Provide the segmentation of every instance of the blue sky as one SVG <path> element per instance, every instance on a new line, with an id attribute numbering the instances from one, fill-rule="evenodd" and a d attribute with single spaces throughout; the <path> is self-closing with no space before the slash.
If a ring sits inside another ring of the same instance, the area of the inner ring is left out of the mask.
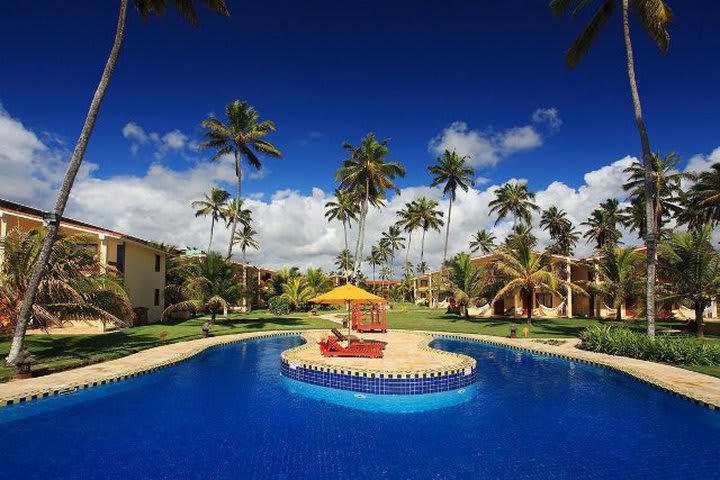
<path id="1" fill-rule="evenodd" d="M 142 22 L 134 10 L 130 10 L 124 46 L 85 160 L 94 164 L 93 180 L 145 175 L 154 163 L 175 172 L 189 171 L 207 159 L 207 154 L 191 151 L 192 141 L 201 141 L 200 123 L 209 112 L 221 113 L 226 102 L 244 98 L 279 128 L 271 138 L 286 155 L 282 160 L 269 159 L 264 177 L 246 182 L 245 193 L 269 196 L 281 189 L 295 189 L 307 197 L 314 187 L 332 191 L 333 174 L 343 156 L 342 141 L 356 142 L 369 131 L 391 139 L 391 158 L 406 165 L 409 175 L 398 183 L 404 188 L 428 184 L 426 169 L 436 155 L 428 145 L 457 121 L 454 131 L 466 140 L 474 136 L 494 143 L 496 162 L 476 162 L 478 175 L 500 183 L 513 176 L 529 179 L 531 188 L 538 190 L 557 180 L 574 189 L 584 184 L 584 175 L 640 150 L 628 90 L 619 17 L 608 26 L 584 62 L 575 71 L 565 67 L 563 54 L 586 19 L 552 18 L 546 0 L 509 0 L 491 3 L 462 1 L 244 2 L 229 1 L 230 19 L 202 12 L 200 30 L 187 25 L 172 8 L 166 17 Z M 63 156 L 73 146 L 109 50 L 115 26 L 117 2 L 8 2 L 0 16 L 0 56 L 5 64 L 0 79 L 0 102 L 6 113 Z M 637 24 L 633 24 L 638 79 L 653 149 L 663 152 L 676 151 L 686 161 L 697 154 L 709 155 L 719 144 L 720 68 L 716 59 L 720 41 L 709 20 L 720 15 L 720 7 L 697 1 L 669 1 L 676 14 L 669 55 L 661 56 Z M 148 135 L 183 134 L 183 148 L 175 149 L 146 138 L 133 155 L 133 139 L 123 137 L 123 127 L 132 122 Z M 508 133 L 529 133 L 535 134 L 524 147 L 505 149 L 499 145 Z M 560 123 L 531 121 L 537 109 L 553 109 Z"/>

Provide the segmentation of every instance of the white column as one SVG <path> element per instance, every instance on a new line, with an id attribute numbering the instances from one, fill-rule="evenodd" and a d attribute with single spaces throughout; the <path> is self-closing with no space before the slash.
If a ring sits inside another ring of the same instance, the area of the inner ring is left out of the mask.
<path id="1" fill-rule="evenodd" d="M 566 288 L 566 318 L 572 318 L 572 307 L 573 309 L 572 300 L 573 302 L 572 295 L 572 290 L 569 285 Z M 571 264 L 568 262 L 566 265 L 566 276 L 568 281 L 572 283 L 572 273 Z"/>
<path id="2" fill-rule="evenodd" d="M 107 268 L 106 268 L 108 260 L 108 242 L 106 237 L 103 233 L 98 235 L 99 241 L 99 259 L 101 271 L 103 274 L 107 272 Z"/>
<path id="3" fill-rule="evenodd" d="M 513 317 L 517 317 L 518 315 L 519 292 L 517 289 L 514 293 L 513 302 Z"/>
<path id="4" fill-rule="evenodd" d="M 428 301 L 428 306 L 432 308 L 434 308 L 435 307 L 434 302 L 434 296 L 432 288 L 432 271 L 428 276 L 429 279 L 428 284 L 428 297 L 427 295 Z"/>
<path id="5" fill-rule="evenodd" d="M 4 246 L 1 242 L 4 240 L 7 235 L 8 231 L 7 224 L 7 217 L 4 212 L 0 212 L 0 265 L 4 259 Z"/>

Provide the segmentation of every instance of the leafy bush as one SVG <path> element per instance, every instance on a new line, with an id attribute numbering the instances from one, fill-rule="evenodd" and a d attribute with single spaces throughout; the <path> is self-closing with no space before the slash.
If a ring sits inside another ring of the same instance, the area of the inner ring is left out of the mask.
<path id="1" fill-rule="evenodd" d="M 633 331 L 625 327 L 616 327 L 605 325 L 598 325 L 586 329 L 582 334 L 580 348 L 591 351 L 677 365 L 720 365 L 720 345 L 693 338 L 682 338 L 667 336 L 650 337 L 643 333 Z"/>
<path id="2" fill-rule="evenodd" d="M 290 313 L 291 309 L 291 305 L 289 301 L 285 297 L 279 296 L 273 296 L 268 301 L 268 307 L 271 313 L 279 315 L 285 315 Z"/>

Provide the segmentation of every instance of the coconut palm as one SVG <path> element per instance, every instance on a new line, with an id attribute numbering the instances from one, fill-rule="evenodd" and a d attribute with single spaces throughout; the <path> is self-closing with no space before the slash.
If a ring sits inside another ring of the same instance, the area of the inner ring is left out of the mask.
<path id="1" fill-rule="evenodd" d="M 506 183 L 496 190 L 495 195 L 496 198 L 489 203 L 490 209 L 489 214 L 497 214 L 496 224 L 498 223 L 509 215 L 513 216 L 513 226 L 516 226 L 518 220 L 525 223 L 530 224 L 532 220 L 532 212 L 541 210 L 534 202 L 535 198 L 535 194 L 529 191 L 526 183 L 523 183 L 514 181 Z"/>
<path id="2" fill-rule="evenodd" d="M 259 112 L 245 101 L 237 100 L 225 106 L 227 124 L 214 115 L 210 115 L 201 125 L 207 130 L 204 134 L 205 141 L 200 144 L 200 149 L 212 148 L 216 151 L 211 158 L 217 159 L 226 155 L 234 155 L 235 171 L 237 182 L 236 205 L 238 212 L 241 207 L 242 163 L 243 156 L 249 164 L 257 169 L 263 168 L 258 155 L 264 155 L 272 157 L 281 157 L 283 153 L 275 146 L 263 138 L 277 129 L 273 121 L 265 120 L 261 121 Z M 231 215 L 232 219 L 230 237 L 227 253 L 227 258 L 231 258 L 238 221 L 238 214 Z"/>
<path id="3" fill-rule="evenodd" d="M 575 228 L 569 220 L 554 237 L 554 243 L 548 247 L 548 251 L 551 253 L 568 256 L 573 255 L 575 246 L 580 239 L 581 233 L 577 230 Z"/>
<path id="4" fill-rule="evenodd" d="M 229 305 L 237 301 L 243 294 L 242 288 L 239 283 L 234 265 L 217 252 L 208 252 L 206 256 L 196 258 L 187 266 L 188 270 L 185 280 L 178 287 L 185 299 L 166 308 L 162 315 L 163 319 L 174 312 L 179 311 L 203 311 L 211 315 L 211 322 L 215 322 L 216 315 L 221 312 L 227 312 Z"/>
<path id="5" fill-rule="evenodd" d="M 198 209 L 195 213 L 195 217 L 206 216 L 211 216 L 211 222 L 210 237 L 207 252 L 210 253 L 212 244 L 215 224 L 223 218 L 223 211 L 226 203 L 230 196 L 228 192 L 219 188 L 213 188 L 209 194 L 204 194 L 203 199 L 191 202 L 191 207 Z"/>
<path id="6" fill-rule="evenodd" d="M 232 198 L 226 202 L 221 210 L 221 215 L 226 223 L 226 227 L 230 227 L 232 224 L 235 217 L 237 217 L 237 221 L 240 225 L 245 226 L 251 225 L 252 221 L 252 210 L 243 207 L 243 202 L 238 203 L 236 199 Z"/>
<path id="7" fill-rule="evenodd" d="M 342 223 L 344 232 L 344 240 L 345 250 L 349 250 L 348 241 L 348 231 L 353 221 L 357 221 L 358 207 L 355 197 L 351 193 L 339 189 L 335 189 L 335 200 L 327 202 L 325 205 L 326 210 L 325 215 L 328 221 L 338 220 Z"/>
<path id="8" fill-rule="evenodd" d="M 700 173 L 697 177 L 697 181 L 691 188 L 689 193 L 690 203 L 696 206 L 697 210 L 697 216 L 701 217 L 705 222 L 710 222 L 711 226 L 716 227 L 720 221 L 720 163 L 715 163 L 707 170 Z"/>
<path id="9" fill-rule="evenodd" d="M 413 231 L 421 227 L 421 218 L 418 212 L 416 200 L 405 204 L 405 207 L 397 213 L 399 219 L 396 223 L 396 225 L 404 230 L 408 235 L 408 241 L 406 247 L 405 264 L 409 264 L 409 255 Z"/>
<path id="10" fill-rule="evenodd" d="M 246 258 L 246 249 L 251 248 L 256 250 L 259 248 L 259 244 L 255 237 L 257 235 L 257 231 L 253 229 L 250 225 L 243 225 L 242 230 L 236 231 L 234 239 L 234 243 L 240 247 L 242 252 L 243 262 Z"/>
<path id="11" fill-rule="evenodd" d="M 393 267 L 394 265 L 395 252 L 405 247 L 404 243 L 405 239 L 402 235 L 402 231 L 400 227 L 396 225 L 391 225 L 387 231 L 383 232 L 381 240 L 389 247 L 389 257 Z"/>
<path id="12" fill-rule="evenodd" d="M 542 211 L 541 218 L 539 225 L 542 229 L 547 231 L 553 241 L 557 235 L 566 228 L 570 221 L 567 217 L 567 213 L 563 210 L 556 207 L 556 206 L 552 206 L 547 209 Z"/>
<path id="13" fill-rule="evenodd" d="M 532 227 L 523 223 L 521 223 L 513 226 L 512 230 L 505 240 L 505 245 L 511 245 L 515 243 L 522 243 L 528 245 L 532 248 L 536 245 L 537 241 L 537 237 L 532 233 Z"/>
<path id="14" fill-rule="evenodd" d="M 330 281 L 321 268 L 308 268 L 305 275 L 305 278 L 307 285 L 311 290 L 311 298 L 313 298 L 327 292 L 331 289 L 331 285 Z"/>
<path id="15" fill-rule="evenodd" d="M 424 197 L 420 197 L 417 201 L 416 206 L 416 211 L 420 221 L 420 227 L 422 231 L 421 245 L 420 264 L 424 264 L 424 244 L 426 232 L 431 229 L 439 232 L 444 223 L 442 219 L 444 213 L 438 209 L 439 205 L 437 201 Z"/>
<path id="16" fill-rule="evenodd" d="M 607 299 L 611 300 L 612 308 L 616 309 L 616 321 L 622 321 L 622 305 L 628 300 L 634 299 L 642 295 L 643 285 L 642 262 L 634 247 L 622 248 L 609 244 L 603 249 L 601 257 L 595 262 L 600 276 L 599 280 L 594 283 L 593 290 L 602 294 Z"/>
<path id="17" fill-rule="evenodd" d="M 453 203 L 455 201 L 457 189 L 459 188 L 466 192 L 475 183 L 472 177 L 476 174 L 474 169 L 466 165 L 467 156 L 460 156 L 454 151 L 445 150 L 442 157 L 437 158 L 437 165 L 428 167 L 428 172 L 434 177 L 430 186 L 434 187 L 444 183 L 443 191 L 443 195 L 449 197 L 449 202 L 446 227 L 446 231 L 442 266 L 446 263 L 449 237 L 451 216 Z"/>
<path id="18" fill-rule="evenodd" d="M 493 233 L 489 232 L 483 228 L 473 236 L 469 245 L 471 252 L 475 252 L 479 251 L 483 254 L 488 254 L 492 252 L 496 247 L 494 242 L 496 238 Z"/>
<path id="19" fill-rule="evenodd" d="M 61 234 L 53 245 L 49 265 L 42 278 L 32 310 L 32 316 L 38 327 L 61 325 L 67 316 L 77 316 L 98 318 L 105 324 L 120 326 L 127 325 L 134 317 L 131 302 L 123 286 L 122 278 L 114 275 L 112 267 L 98 263 L 93 251 L 82 246 L 93 241 L 85 235 L 66 236 Z M 10 323 L 14 324 L 33 271 L 34 265 L 41 251 L 45 234 L 44 228 L 25 231 L 13 228 L 3 240 L 3 261 L 0 265 L 0 304 L 3 315 Z"/>
<path id="20" fill-rule="evenodd" d="M 87 147 L 99 114 L 100 108 L 116 65 L 124 38 L 127 12 L 129 0 L 120 0 L 120 7 L 113 45 L 101 76 L 100 81 L 92 99 L 87 115 L 69 163 L 64 179 L 58 192 L 52 212 L 46 217 L 47 231 L 44 243 L 23 298 L 23 303 L 19 311 L 15 334 L 6 361 L 7 365 L 15 365 L 23 344 L 26 330 L 29 323 L 34 301 L 45 270 L 52 252 L 52 247 L 57 238 L 62 217 L 76 177 L 82 164 Z M 152 14 L 163 15 L 167 9 L 167 0 L 134 0 L 136 9 L 143 20 L 147 20 Z M 199 26 L 199 20 L 192 0 L 176 1 L 174 5 L 185 19 L 195 26 Z M 205 7 L 222 15 L 230 16 L 224 0 L 209 0 L 202 2 Z"/>
<path id="21" fill-rule="evenodd" d="M 663 227 L 670 217 L 678 214 L 680 209 L 679 196 L 683 175 L 677 169 L 679 159 L 675 153 L 671 153 L 662 158 L 659 154 L 652 154 L 653 181 L 655 221 L 658 231 L 662 232 Z M 625 170 L 629 177 L 623 188 L 631 195 L 631 206 L 627 208 L 628 224 L 632 230 L 637 231 L 640 238 L 644 237 L 646 229 L 644 214 L 645 214 L 645 167 L 637 161 Z"/>
<path id="22" fill-rule="evenodd" d="M 422 261 L 417 264 L 416 270 L 417 274 L 421 275 L 427 273 L 429 270 L 429 266 L 426 262 Z"/>
<path id="23" fill-rule="evenodd" d="M 548 291 L 559 295 L 558 288 L 564 285 L 581 292 L 583 291 L 568 280 L 561 278 L 558 273 L 550 268 L 544 254 L 539 254 L 533 251 L 532 246 L 525 242 L 514 242 L 498 250 L 498 258 L 494 265 L 496 273 L 502 280 L 503 285 L 498 291 L 493 299 L 493 303 L 511 292 L 520 291 L 524 298 L 527 312 L 527 323 L 532 324 L 533 297 L 536 290 Z"/>
<path id="24" fill-rule="evenodd" d="M 588 227 L 584 235 L 588 242 L 592 241 L 596 241 L 596 248 L 599 250 L 609 245 L 615 245 L 619 242 L 622 235 L 617 226 L 624 222 L 624 217 L 621 211 L 620 213 L 618 201 L 614 199 L 608 199 L 592 212 L 587 221 L 582 223 L 582 225 Z"/>
<path id="25" fill-rule="evenodd" d="M 696 336 L 704 337 L 703 324 L 703 310 L 705 305 L 710 303 L 717 295 L 720 290 L 720 255 L 712 246 L 712 231 L 708 225 L 698 230 L 687 232 L 674 232 L 670 234 L 668 240 L 660 244 L 660 260 L 659 264 L 661 276 L 667 283 L 669 292 L 663 299 L 664 303 L 682 302 L 686 301 L 692 303 L 695 313 Z"/>
<path id="26" fill-rule="evenodd" d="M 347 273 L 353 270 L 354 260 L 352 255 L 347 248 L 339 253 L 335 260 L 335 264 L 338 269 L 343 275 L 347 277 Z"/>
<path id="27" fill-rule="evenodd" d="M 602 0 L 601 5 L 567 52 L 566 59 L 569 66 L 575 67 L 589 50 L 592 43 L 618 7 L 622 9 L 622 28 L 627 64 L 627 69 L 630 91 L 633 105 L 635 122 L 639 133 L 645 174 L 645 198 L 646 216 L 647 278 L 646 306 L 647 312 L 647 331 L 652 337 L 655 333 L 655 296 L 657 229 L 653 207 L 655 205 L 654 176 L 650 142 L 643 116 L 635 72 L 634 57 L 629 23 L 630 5 L 648 35 L 664 54 L 668 51 L 670 41 L 669 26 L 672 19 L 671 8 L 662 0 Z M 571 12 L 574 19 L 581 10 L 597 3 L 591 0 L 551 0 L 550 5 L 554 14 L 561 15 L 569 11 L 574 4 Z"/>
<path id="28" fill-rule="evenodd" d="M 372 280 L 375 281 L 376 277 L 375 278 L 376 267 L 380 266 L 385 262 L 385 258 L 383 253 L 377 245 L 371 247 L 371 252 L 367 259 L 366 259 L 370 265 L 372 269 Z M 374 285 L 372 290 L 375 290 Z"/>
<path id="29" fill-rule="evenodd" d="M 306 279 L 301 276 L 296 276 L 288 279 L 286 283 L 282 286 L 283 292 L 282 297 L 286 299 L 290 304 L 293 310 L 298 310 L 310 300 L 313 296 L 313 290 L 307 283 Z"/>
<path id="30" fill-rule="evenodd" d="M 342 147 L 350 152 L 350 156 L 336 172 L 336 179 L 340 184 L 340 188 L 350 193 L 360 205 L 358 235 L 356 246 L 354 271 L 359 271 L 363 260 L 365 229 L 366 220 L 370 205 L 380 207 L 386 197 L 386 192 L 390 190 L 399 193 L 398 189 L 392 181 L 397 177 L 405 176 L 405 168 L 397 162 L 387 162 L 386 158 L 389 154 L 388 139 L 378 142 L 373 134 L 369 133 L 357 147 L 346 142 Z"/>
<path id="31" fill-rule="evenodd" d="M 454 299 L 460 304 L 459 315 L 469 320 L 468 307 L 473 303 L 479 300 L 484 293 L 485 287 L 488 283 L 488 276 L 489 272 L 483 267 L 473 265 L 470 255 L 462 251 L 453 259 L 450 274 L 450 289 Z"/>

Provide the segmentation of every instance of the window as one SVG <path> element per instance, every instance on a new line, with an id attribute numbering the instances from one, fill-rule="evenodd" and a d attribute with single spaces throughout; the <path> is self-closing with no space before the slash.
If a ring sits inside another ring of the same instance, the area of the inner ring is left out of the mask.
<path id="1" fill-rule="evenodd" d="M 160 272 L 161 263 L 161 259 L 160 255 L 156 254 L 155 257 L 155 272 Z"/>
<path id="2" fill-rule="evenodd" d="M 154 306 L 159 306 L 160 302 L 160 291 L 159 289 L 155 289 L 154 292 Z"/>
<path id="3" fill-rule="evenodd" d="M 116 248 L 116 267 L 120 273 L 124 273 L 125 259 L 125 244 L 118 244 Z"/>

